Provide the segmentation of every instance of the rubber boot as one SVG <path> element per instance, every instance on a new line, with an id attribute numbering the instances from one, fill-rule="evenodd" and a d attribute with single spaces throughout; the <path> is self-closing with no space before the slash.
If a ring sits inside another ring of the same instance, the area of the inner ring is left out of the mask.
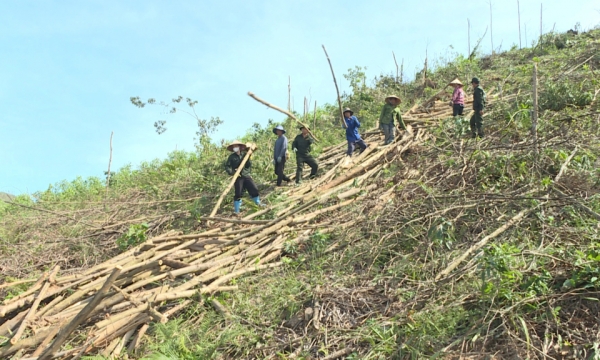
<path id="1" fill-rule="evenodd" d="M 239 214 L 242 202 L 241 198 L 240 200 L 234 200 L 234 212 L 237 214 Z"/>
<path id="2" fill-rule="evenodd" d="M 261 203 L 260 198 L 261 197 L 257 196 L 253 198 L 252 197 L 253 202 L 258 206 L 262 207 L 265 206 L 265 205 Z"/>

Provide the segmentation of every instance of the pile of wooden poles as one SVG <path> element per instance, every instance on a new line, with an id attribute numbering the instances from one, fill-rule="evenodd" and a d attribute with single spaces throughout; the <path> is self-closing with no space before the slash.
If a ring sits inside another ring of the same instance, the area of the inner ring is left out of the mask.
<path id="1" fill-rule="evenodd" d="M 235 286 L 228 285 L 229 281 L 248 273 L 278 267 L 285 243 L 298 243 L 307 239 L 315 231 L 328 232 L 345 224 L 344 213 L 337 210 L 352 203 L 358 197 L 388 190 L 378 186 L 377 177 L 381 169 L 411 147 L 422 141 L 426 135 L 423 129 L 410 128 L 389 145 L 382 145 L 382 138 L 378 131 L 366 132 L 365 139 L 370 145 L 366 150 L 349 158 L 345 154 L 345 142 L 325 150 L 319 158 L 324 174 L 318 178 L 286 191 L 287 199 L 273 207 L 269 207 L 242 218 L 205 217 L 201 219 L 207 226 L 203 232 L 188 234 L 172 231 L 153 238 L 103 263 L 80 273 L 60 276 L 58 266 L 46 273 L 28 290 L 14 297 L 5 299 L 0 307 L 0 338 L 10 339 L 0 350 L 0 358 L 49 359 L 76 359 L 82 356 L 96 353 L 108 357 L 117 357 L 125 348 L 134 353 L 151 323 L 164 323 L 194 302 L 203 302 L 203 295 L 235 290 Z M 228 317 L 227 307 L 211 299 L 211 305 Z M 259 216 L 268 214 L 271 220 L 253 220 Z"/>

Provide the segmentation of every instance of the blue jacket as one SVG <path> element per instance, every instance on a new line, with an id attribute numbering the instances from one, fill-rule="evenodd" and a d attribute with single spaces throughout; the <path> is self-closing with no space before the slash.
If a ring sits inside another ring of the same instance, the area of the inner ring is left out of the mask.
<path id="1" fill-rule="evenodd" d="M 347 124 L 346 133 L 346 139 L 349 141 L 354 142 L 360 140 L 361 140 L 361 138 L 359 134 L 358 129 L 360 127 L 360 123 L 356 117 L 354 116 L 349 117 L 351 118 L 345 118 L 346 126 Z"/>

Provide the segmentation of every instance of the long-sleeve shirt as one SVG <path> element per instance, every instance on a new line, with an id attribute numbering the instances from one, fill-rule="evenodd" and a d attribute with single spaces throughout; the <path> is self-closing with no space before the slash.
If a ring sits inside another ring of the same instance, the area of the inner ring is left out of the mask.
<path id="1" fill-rule="evenodd" d="M 452 101 L 454 105 L 455 104 L 464 105 L 465 94 L 464 90 L 460 87 L 456 87 L 454 90 L 452 97 Z"/>
<path id="2" fill-rule="evenodd" d="M 286 154 L 288 145 L 288 140 L 286 136 L 282 135 L 276 140 L 274 148 L 274 160 L 277 160 L 278 157 L 285 159 Z"/>
<path id="3" fill-rule="evenodd" d="M 226 172 L 230 175 L 234 175 L 246 154 L 247 153 L 242 153 L 238 154 L 234 152 L 228 158 L 226 162 L 225 167 Z M 246 177 L 250 176 L 251 170 L 251 161 L 252 160 L 248 159 L 245 164 L 243 169 L 241 170 L 240 174 L 242 177 Z"/>
<path id="4" fill-rule="evenodd" d="M 394 124 L 396 119 L 400 125 L 402 129 L 407 129 L 402 119 L 401 113 L 399 108 L 388 103 L 383 106 L 379 121 L 380 124 Z"/>
<path id="5" fill-rule="evenodd" d="M 474 89 L 474 93 L 473 98 L 474 96 L 473 106 L 473 110 L 478 111 L 483 111 L 485 107 L 486 102 L 486 98 L 484 90 L 479 87 L 479 86 Z"/>
<path id="6" fill-rule="evenodd" d="M 306 136 L 306 138 L 301 134 L 300 134 L 295 137 L 291 147 L 297 149 L 296 155 L 301 157 L 305 157 L 309 155 L 311 149 L 311 145 L 314 143 L 314 139 L 309 135 Z"/>
<path id="7" fill-rule="evenodd" d="M 360 140 L 361 140 L 360 133 L 359 135 L 358 128 L 360 127 L 360 123 L 356 117 L 354 116 L 350 116 L 349 118 L 345 117 L 346 126 L 346 139 L 349 141 L 354 142 Z"/>

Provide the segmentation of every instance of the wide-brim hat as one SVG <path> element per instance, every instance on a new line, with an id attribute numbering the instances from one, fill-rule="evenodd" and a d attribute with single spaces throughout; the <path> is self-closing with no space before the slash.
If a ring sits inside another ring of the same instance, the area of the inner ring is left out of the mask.
<path id="1" fill-rule="evenodd" d="M 351 114 L 352 115 L 353 115 L 353 111 L 349 108 L 345 108 L 343 111 L 344 115 L 346 112 L 350 112 Z"/>
<path id="2" fill-rule="evenodd" d="M 455 79 L 448 84 L 450 85 L 458 85 L 463 86 L 463 83 L 457 78 Z"/>
<path id="3" fill-rule="evenodd" d="M 391 96 L 388 96 L 384 99 L 387 101 L 389 99 L 395 99 L 399 101 L 400 102 L 402 101 L 399 97 L 394 95 L 389 95 Z"/>
<path id="4" fill-rule="evenodd" d="M 310 128 L 309 127 L 304 125 L 301 125 L 297 128 L 300 130 L 304 129 L 305 128 L 310 131 Z"/>
<path id="5" fill-rule="evenodd" d="M 287 133 L 286 132 L 283 127 L 282 125 L 279 125 L 274 128 L 273 129 L 273 133 L 276 134 L 278 133 L 275 131 L 279 130 L 283 131 L 283 134 Z"/>
<path id="6" fill-rule="evenodd" d="M 233 152 L 233 147 L 238 146 L 240 147 L 240 150 L 247 148 L 246 144 L 245 144 L 238 140 L 236 140 L 227 146 L 227 150 Z"/>
<path id="7" fill-rule="evenodd" d="M 471 83 L 474 83 L 479 84 L 480 82 L 478 78 L 477 77 L 473 77 Z"/>

